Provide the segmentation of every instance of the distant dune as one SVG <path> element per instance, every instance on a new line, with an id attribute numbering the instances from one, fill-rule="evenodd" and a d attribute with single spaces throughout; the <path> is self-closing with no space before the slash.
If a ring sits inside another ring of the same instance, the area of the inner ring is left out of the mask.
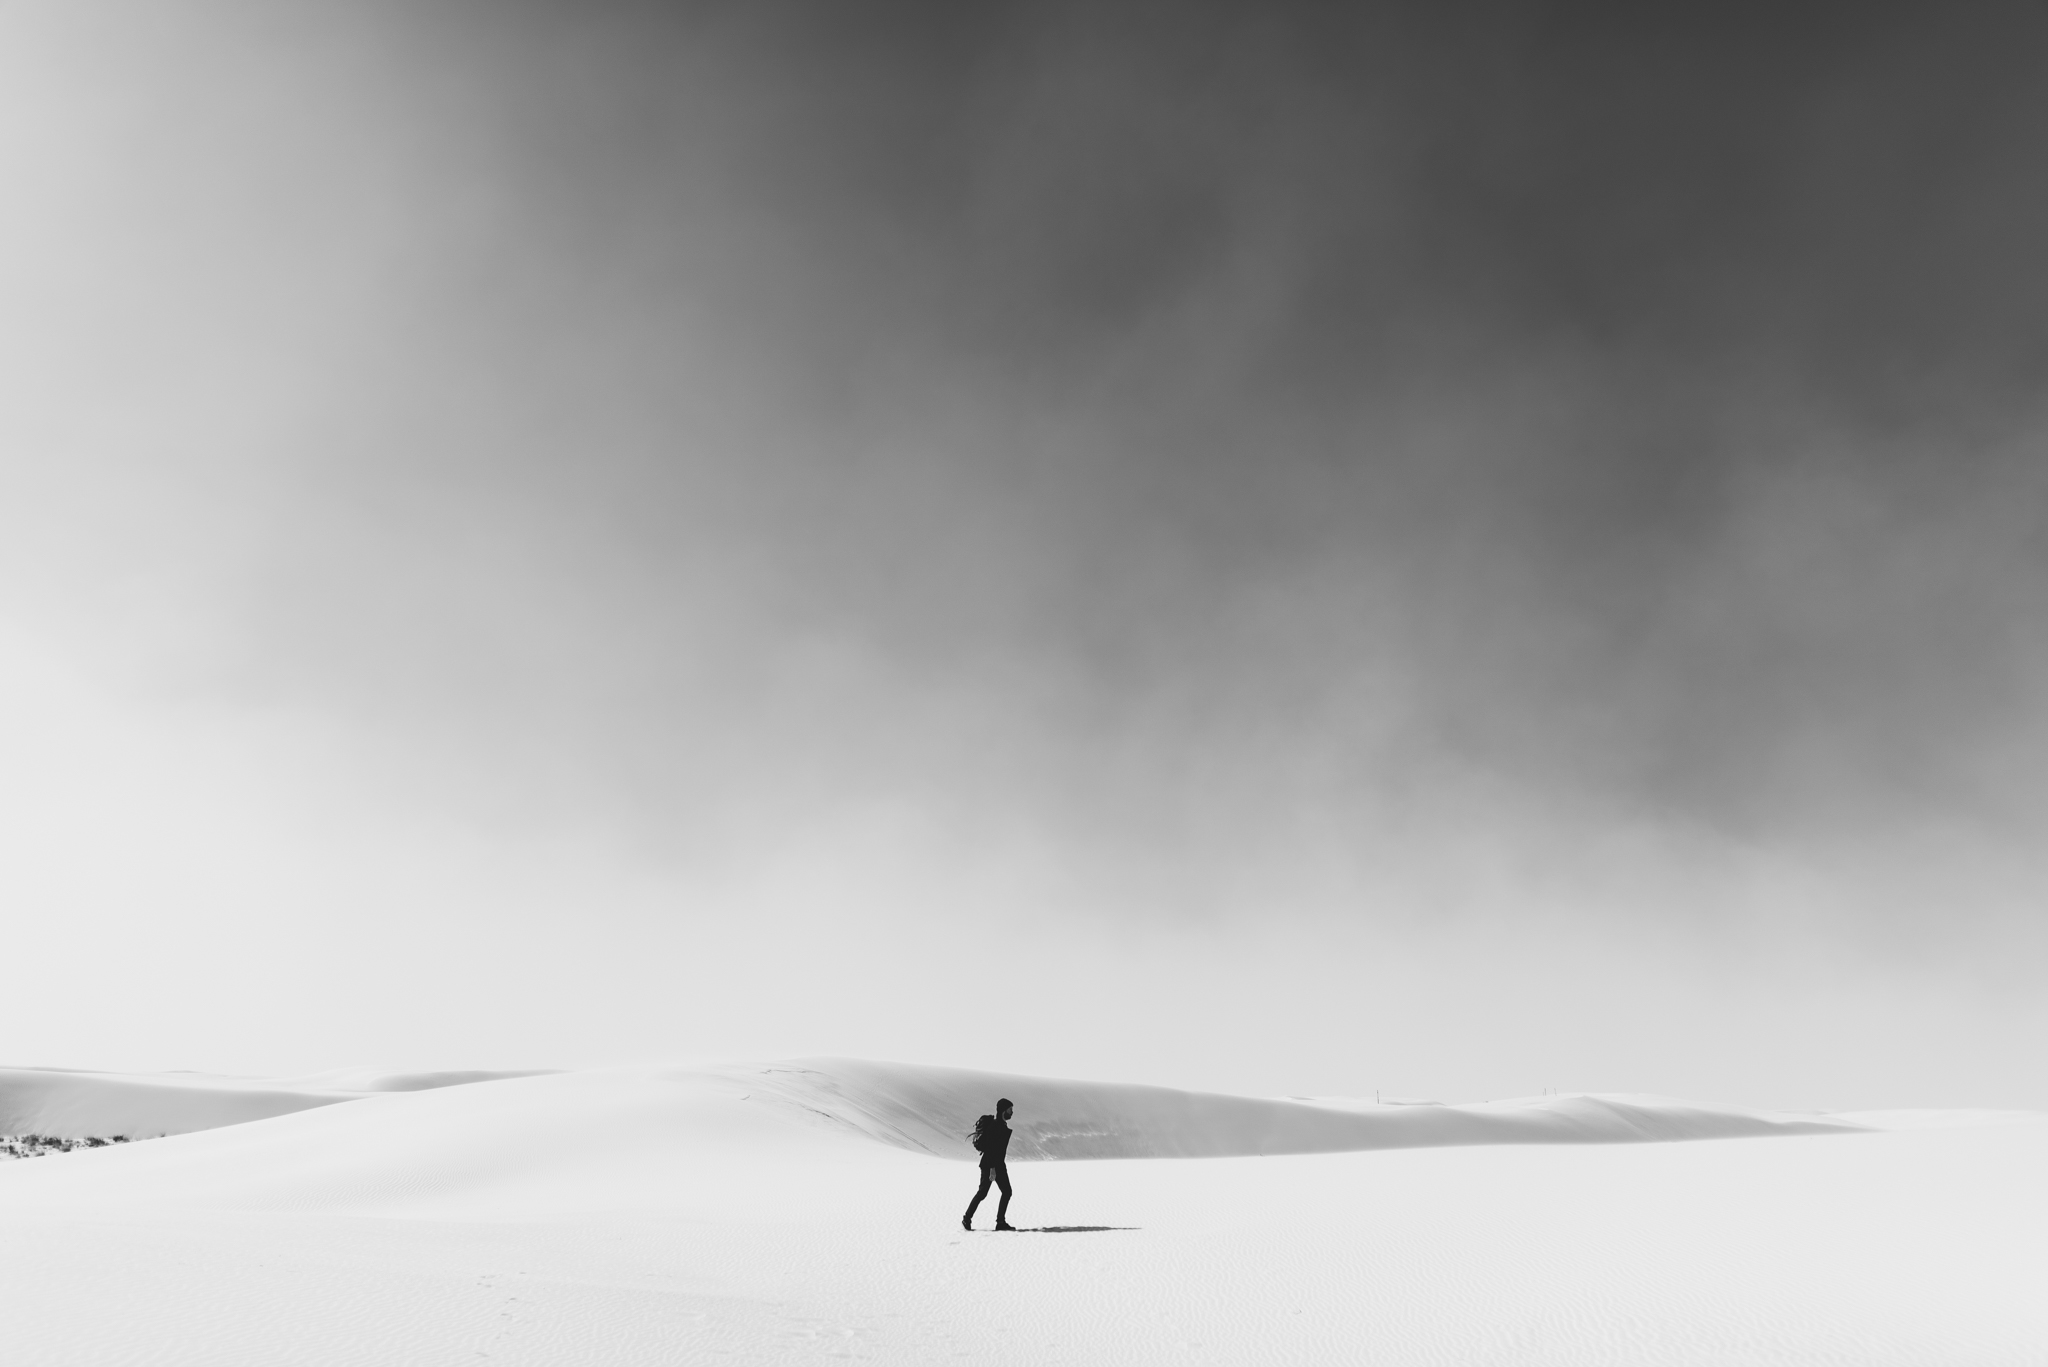
<path id="1" fill-rule="evenodd" d="M 1015 1160 L 1222 1158 L 1463 1145 L 1603 1143 L 1860 1132 L 1866 1127 L 1838 1119 L 1765 1115 L 1645 1097 L 1561 1096 L 1467 1105 L 1376 1105 L 1369 1101 L 1267 1099 L 848 1059 L 814 1059 L 779 1063 L 594 1069 L 574 1072 L 390 1074 L 365 1069 L 270 1081 L 186 1075 L 151 1077 L 23 1069 L 0 1073 L 1 1134 L 180 1136 L 122 1150 L 36 1159 L 37 1174 L 9 1174 L 16 1200 L 45 1187 L 51 1199 L 133 1207 L 165 1204 L 430 1215 L 689 1207 L 743 1188 L 734 1160 L 780 1152 L 792 1164 L 866 1162 L 877 1148 L 968 1162 L 973 1120 L 1005 1095 L 1017 1103 Z"/>
<path id="2" fill-rule="evenodd" d="M 383 1092 L 414 1091 L 531 1074 L 518 1072 L 393 1073 L 359 1068 L 293 1079 L 253 1079 L 195 1073 L 129 1074 L 59 1069 L 0 1067 L 0 1134 L 30 1133 L 71 1138 L 122 1135 L 138 1138 L 182 1134 L 273 1117 Z"/>
<path id="3" fill-rule="evenodd" d="M 1449 1145 L 1653 1141 L 1850 1132 L 1866 1126 L 1831 1117 L 1773 1115 L 1637 1095 L 1563 1095 L 1463 1105 L 1379 1105 L 1367 1098 L 1259 1099 L 1131 1084 L 1075 1081 L 849 1059 L 809 1059 L 732 1071 L 755 1077 L 757 1087 L 841 1121 L 887 1142 L 945 1157 L 972 1159 L 965 1137 L 998 1095 L 1011 1098 L 1019 1107 L 1011 1153 L 1020 1160 L 1256 1156 Z"/>
<path id="4" fill-rule="evenodd" d="M 1869 1127 L 1841 1117 L 1776 1115 L 1686 1103 L 1654 1096 L 1580 1094 L 1458 1105 L 1389 1103 L 1343 1098 L 1252 1098 L 1133 1084 L 1075 1081 L 897 1063 L 823 1058 L 776 1063 L 595 1071 L 613 1088 L 631 1091 L 738 1081 L 755 1101 L 810 1115 L 897 1147 L 948 1158 L 972 1159 L 966 1135 L 1000 1095 L 1020 1106 L 1011 1156 L 1017 1160 L 1250 1156 L 1468 1144 L 1656 1141 L 1845 1132 Z M 358 1068 L 287 1079 L 256 1079 L 190 1074 L 141 1075 L 11 1067 L 0 1071 L 0 1134 L 32 1133 L 72 1138 L 118 1135 L 140 1138 L 192 1133 L 368 1098 L 559 1076 L 541 1071 L 458 1071 L 398 1073 Z M 541 1083 L 518 1092 L 543 1109 L 556 1087 L 582 1085 Z"/>

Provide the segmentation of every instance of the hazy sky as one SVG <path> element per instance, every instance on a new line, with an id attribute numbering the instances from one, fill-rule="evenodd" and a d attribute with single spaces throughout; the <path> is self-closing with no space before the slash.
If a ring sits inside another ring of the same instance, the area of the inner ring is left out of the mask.
<path id="1" fill-rule="evenodd" d="M 0 23 L 0 908 L 8 938 L 7 1062 L 292 1072 L 356 1063 L 485 1066 L 826 1051 L 1253 1090 L 1501 1096 L 1552 1087 L 1669 1092 L 1760 1105 L 2048 1104 L 2048 849 L 2048 20 L 2036 6 L 1793 6 L 1736 19 L 1726 7 L 372 3 L 23 0 Z"/>

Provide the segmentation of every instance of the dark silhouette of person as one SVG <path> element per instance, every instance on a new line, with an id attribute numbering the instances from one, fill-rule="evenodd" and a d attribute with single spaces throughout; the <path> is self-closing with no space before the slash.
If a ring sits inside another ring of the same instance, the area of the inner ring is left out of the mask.
<path id="1" fill-rule="evenodd" d="M 998 1100 L 995 1115 L 983 1115 L 977 1122 L 972 1141 L 980 1156 L 980 1180 L 979 1187 L 962 1220 L 963 1229 L 971 1230 L 975 1212 L 988 1193 L 992 1181 L 1000 1190 L 996 1231 L 1014 1230 L 1007 1220 L 1007 1209 L 1013 1193 L 1006 1166 L 1006 1154 L 1012 1131 L 1007 1123 L 1013 1113 L 1013 1103 L 1007 1098 Z"/>

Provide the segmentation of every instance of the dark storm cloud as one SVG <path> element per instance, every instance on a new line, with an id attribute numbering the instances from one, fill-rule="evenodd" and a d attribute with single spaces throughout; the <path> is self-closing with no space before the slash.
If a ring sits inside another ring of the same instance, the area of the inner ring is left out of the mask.
<path id="1" fill-rule="evenodd" d="M 1498 773 L 1535 795 L 1755 837 L 1871 828 L 1934 809 L 1996 826 L 2039 804 L 2042 436 L 2047 25 L 2033 8 L 1650 11 L 1625 7 L 752 6 L 480 8 L 393 23 L 386 57 L 404 94 L 382 154 L 414 159 L 411 209 L 447 239 L 406 266 L 417 289 L 323 442 L 322 531 L 279 551 L 260 640 L 274 670 L 329 680 L 482 746 L 519 775 L 591 767 L 653 810 L 723 801 L 776 773 L 836 795 L 890 787 L 1021 806 L 1028 822 L 1144 836 L 1164 859 L 1356 809 L 1360 823 L 1439 771 Z"/>

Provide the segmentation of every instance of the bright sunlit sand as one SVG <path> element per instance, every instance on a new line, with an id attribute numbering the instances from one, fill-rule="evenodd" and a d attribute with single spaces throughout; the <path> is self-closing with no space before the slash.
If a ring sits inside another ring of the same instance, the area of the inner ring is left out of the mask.
<path id="1" fill-rule="evenodd" d="M 191 1129 L 215 1106 L 220 1128 L 0 1165 L 0 1335 L 11 1362 L 233 1364 L 824 1362 L 2036 1363 L 2048 1347 L 2048 1117 L 1980 1113 L 1771 1116 L 1642 1097 L 1560 1096 L 1462 1106 L 1261 1100 L 842 1060 L 782 1064 L 622 1068 L 542 1075 L 343 1076 L 267 1082 L 15 1070 L 0 1074 L 0 1116 L 20 1132 L 117 1119 L 128 1133 Z M 1014 1235 L 958 1225 L 974 1180 L 964 1133 L 999 1094 L 1016 1099 Z"/>

